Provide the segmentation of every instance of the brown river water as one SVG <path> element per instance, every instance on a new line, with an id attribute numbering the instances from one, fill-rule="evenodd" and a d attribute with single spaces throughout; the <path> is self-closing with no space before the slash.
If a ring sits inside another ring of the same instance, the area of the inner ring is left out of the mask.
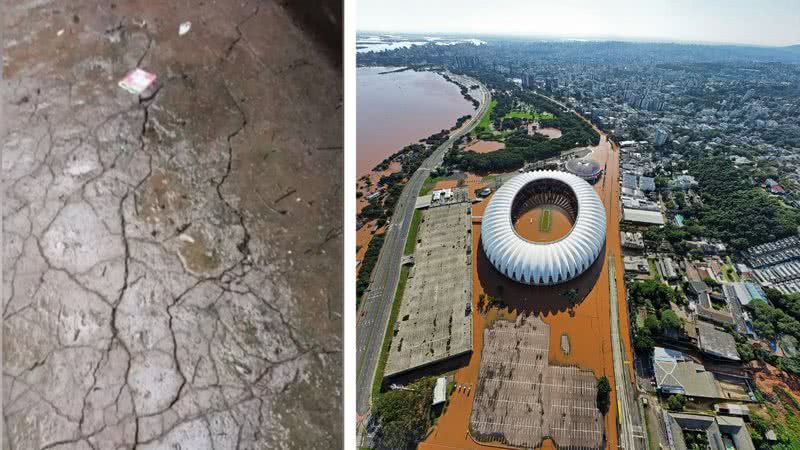
<path id="1" fill-rule="evenodd" d="M 379 73 L 398 69 L 393 67 L 363 67 L 357 69 L 357 176 L 365 175 L 381 161 L 406 145 L 417 142 L 443 129 L 451 128 L 459 117 L 468 114 L 474 114 L 473 105 L 465 100 L 456 85 L 445 80 L 441 75 L 431 72 L 406 71 L 386 74 Z"/>

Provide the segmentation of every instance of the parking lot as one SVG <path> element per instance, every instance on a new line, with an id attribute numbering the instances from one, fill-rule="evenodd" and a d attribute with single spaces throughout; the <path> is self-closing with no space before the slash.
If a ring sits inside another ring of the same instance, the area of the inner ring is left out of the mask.
<path id="1" fill-rule="evenodd" d="M 470 425 L 473 437 L 478 441 L 497 442 L 520 447 L 539 447 L 545 437 L 552 439 L 559 448 L 601 448 L 604 442 L 602 417 L 596 406 L 596 381 L 591 371 L 569 366 L 551 366 L 548 361 L 549 343 L 549 326 L 537 317 L 519 317 L 516 322 L 499 320 L 485 330 L 484 347 Z"/>

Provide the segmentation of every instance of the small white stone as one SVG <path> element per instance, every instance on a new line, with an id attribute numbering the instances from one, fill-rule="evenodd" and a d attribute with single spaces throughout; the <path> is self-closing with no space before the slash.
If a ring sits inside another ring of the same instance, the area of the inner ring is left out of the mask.
<path id="1" fill-rule="evenodd" d="M 180 240 L 186 242 L 190 243 L 194 243 L 196 241 L 189 235 L 185 234 L 181 234 L 179 237 Z"/>
<path id="2" fill-rule="evenodd" d="M 179 29 L 179 36 L 182 36 L 190 31 L 192 23 L 188 21 L 180 24 Z"/>

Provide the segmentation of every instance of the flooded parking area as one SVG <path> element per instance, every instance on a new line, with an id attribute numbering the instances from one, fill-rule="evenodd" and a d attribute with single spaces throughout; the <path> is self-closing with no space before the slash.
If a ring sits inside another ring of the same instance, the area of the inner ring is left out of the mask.
<path id="1" fill-rule="evenodd" d="M 549 437 L 560 448 L 601 448 L 603 444 L 603 421 L 595 403 L 597 393 L 596 382 L 591 370 L 549 365 L 550 327 L 537 317 L 519 315 L 515 321 L 498 320 L 484 331 L 484 343 L 480 369 L 470 423 L 472 436 L 479 442 L 495 442 L 517 447 L 539 447 L 545 437 Z"/>

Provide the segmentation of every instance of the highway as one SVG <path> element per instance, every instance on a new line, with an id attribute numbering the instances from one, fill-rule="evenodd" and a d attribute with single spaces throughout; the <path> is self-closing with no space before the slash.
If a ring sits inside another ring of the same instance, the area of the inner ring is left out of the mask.
<path id="1" fill-rule="evenodd" d="M 611 336 L 614 365 L 615 388 L 618 410 L 619 434 L 619 447 L 630 450 L 644 449 L 648 446 L 642 425 L 642 420 L 639 407 L 634 392 L 634 386 L 630 379 L 629 371 L 625 367 L 625 355 L 623 343 L 620 337 L 618 312 L 619 308 L 616 281 L 616 268 L 613 254 L 608 257 L 609 282 L 610 288 Z"/>
<path id="2" fill-rule="evenodd" d="M 472 80 L 466 85 L 479 84 L 481 93 L 480 106 L 471 119 L 455 132 L 426 159 L 406 184 L 398 201 L 390 224 L 387 228 L 384 244 L 373 272 L 371 282 L 357 317 L 357 414 L 362 417 L 369 412 L 371 391 L 384 337 L 390 316 L 396 288 L 399 281 L 401 265 L 406 238 L 409 232 L 417 196 L 429 174 L 441 164 L 446 153 L 450 147 L 457 139 L 471 131 L 478 123 L 490 104 L 490 94 L 484 85 Z"/>

